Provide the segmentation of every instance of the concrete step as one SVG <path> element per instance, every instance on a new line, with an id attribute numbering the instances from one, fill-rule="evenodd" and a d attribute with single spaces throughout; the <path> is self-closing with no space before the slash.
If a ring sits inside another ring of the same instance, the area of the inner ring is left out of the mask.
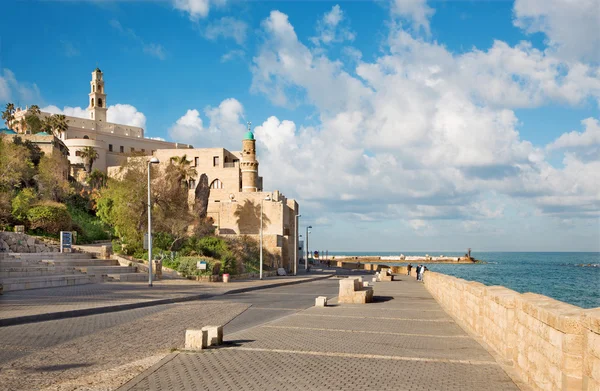
<path id="1" fill-rule="evenodd" d="M 119 264 L 116 260 L 106 259 L 108 260 L 98 259 L 71 259 L 69 260 L 45 260 L 41 262 L 49 265 L 62 266 L 82 267 L 99 266 L 114 266 Z"/>
<path id="2" fill-rule="evenodd" d="M 90 275 L 96 275 L 117 274 L 136 273 L 136 267 L 120 266 L 87 266 L 83 267 L 77 266 L 76 269 L 83 273 Z"/>
<path id="3" fill-rule="evenodd" d="M 94 281 L 92 277 L 85 274 L 70 274 L 68 275 L 58 275 L 34 277 L 20 277 L 3 279 L 1 282 L 4 292 L 20 290 L 38 289 L 42 288 L 59 287 L 93 283 Z"/>
<path id="4" fill-rule="evenodd" d="M 52 259 L 57 260 L 80 259 L 91 259 L 93 254 L 85 253 L 64 253 L 44 252 L 39 253 L 8 253 L 17 259 L 36 260 L 41 260 Z"/>
<path id="5" fill-rule="evenodd" d="M 148 281 L 148 274 L 146 273 L 135 273 L 115 274 L 111 273 L 107 275 L 108 277 L 108 281 L 112 281 L 131 282 L 135 282 Z"/>
<path id="6" fill-rule="evenodd" d="M 24 277 L 31 277 L 52 275 L 80 274 L 74 267 L 61 267 L 41 266 L 11 267 L 4 267 L 0 265 L 0 280 L 5 278 Z"/>

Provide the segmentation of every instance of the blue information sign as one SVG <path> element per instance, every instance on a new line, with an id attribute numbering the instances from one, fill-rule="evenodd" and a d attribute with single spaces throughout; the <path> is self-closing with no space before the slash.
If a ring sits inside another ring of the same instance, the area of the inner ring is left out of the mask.
<path id="1" fill-rule="evenodd" d="M 71 251 L 72 243 L 72 232 L 68 231 L 61 231 L 61 237 L 60 235 L 61 241 L 61 252 L 65 252 L 65 248 L 69 253 Z"/>

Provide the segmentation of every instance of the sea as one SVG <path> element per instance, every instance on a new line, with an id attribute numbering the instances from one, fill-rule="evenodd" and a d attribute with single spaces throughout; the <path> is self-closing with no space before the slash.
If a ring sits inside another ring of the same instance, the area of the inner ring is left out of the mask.
<path id="1" fill-rule="evenodd" d="M 591 308 L 600 307 L 600 252 L 473 252 L 472 256 L 476 259 L 485 262 L 476 264 L 448 264 L 424 263 L 429 270 L 455 276 L 466 280 L 477 281 L 487 285 L 501 285 L 521 293 L 530 292 L 541 294 L 568 303 L 584 308 Z M 397 256 L 401 254 L 421 256 L 428 254 L 432 256 L 464 256 L 464 252 L 330 252 L 329 257 L 336 255 L 361 256 Z M 390 265 L 406 265 L 406 262 L 385 262 Z"/>

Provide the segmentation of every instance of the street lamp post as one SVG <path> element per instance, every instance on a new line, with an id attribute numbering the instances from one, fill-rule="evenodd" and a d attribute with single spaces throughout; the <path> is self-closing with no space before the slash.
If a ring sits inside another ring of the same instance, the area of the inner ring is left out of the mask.
<path id="1" fill-rule="evenodd" d="M 268 201 L 272 200 L 271 199 L 269 195 L 265 198 L 261 200 L 261 205 L 260 226 L 260 256 L 259 275 L 259 279 L 262 280 L 263 278 L 263 204 L 264 200 Z"/>
<path id="2" fill-rule="evenodd" d="M 159 164 L 159 159 L 153 156 L 148 162 L 148 252 L 149 286 L 152 287 L 152 233 L 151 222 L 152 224 L 151 215 L 151 210 L 152 206 L 151 201 L 151 164 Z"/>
<path id="3" fill-rule="evenodd" d="M 307 226 L 306 229 L 306 253 L 305 266 L 305 270 L 308 271 L 308 266 L 309 248 L 308 244 L 309 236 L 309 229 L 312 229 L 312 226 Z"/>
<path id="4" fill-rule="evenodd" d="M 299 217 L 301 217 L 301 215 L 296 215 L 295 218 L 296 218 L 295 225 L 295 234 L 294 238 L 295 238 L 294 258 L 294 267 L 293 272 L 295 276 L 297 273 L 297 266 L 298 260 L 297 262 L 298 244 L 298 235 L 299 227 L 298 225 L 299 221 Z"/>

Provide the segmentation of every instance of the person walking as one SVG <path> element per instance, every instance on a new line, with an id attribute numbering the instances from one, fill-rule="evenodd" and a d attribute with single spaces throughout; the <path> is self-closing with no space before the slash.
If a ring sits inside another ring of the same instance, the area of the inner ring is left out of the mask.
<path id="1" fill-rule="evenodd" d="M 412 269 L 412 265 L 409 263 L 407 267 L 407 274 L 409 277 Z"/>
<path id="2" fill-rule="evenodd" d="M 419 281 L 419 280 L 421 265 L 417 265 L 416 270 L 416 280 Z"/>
<path id="3" fill-rule="evenodd" d="M 422 265 L 419 272 L 419 281 L 423 281 L 423 274 L 426 268 L 424 265 Z"/>

